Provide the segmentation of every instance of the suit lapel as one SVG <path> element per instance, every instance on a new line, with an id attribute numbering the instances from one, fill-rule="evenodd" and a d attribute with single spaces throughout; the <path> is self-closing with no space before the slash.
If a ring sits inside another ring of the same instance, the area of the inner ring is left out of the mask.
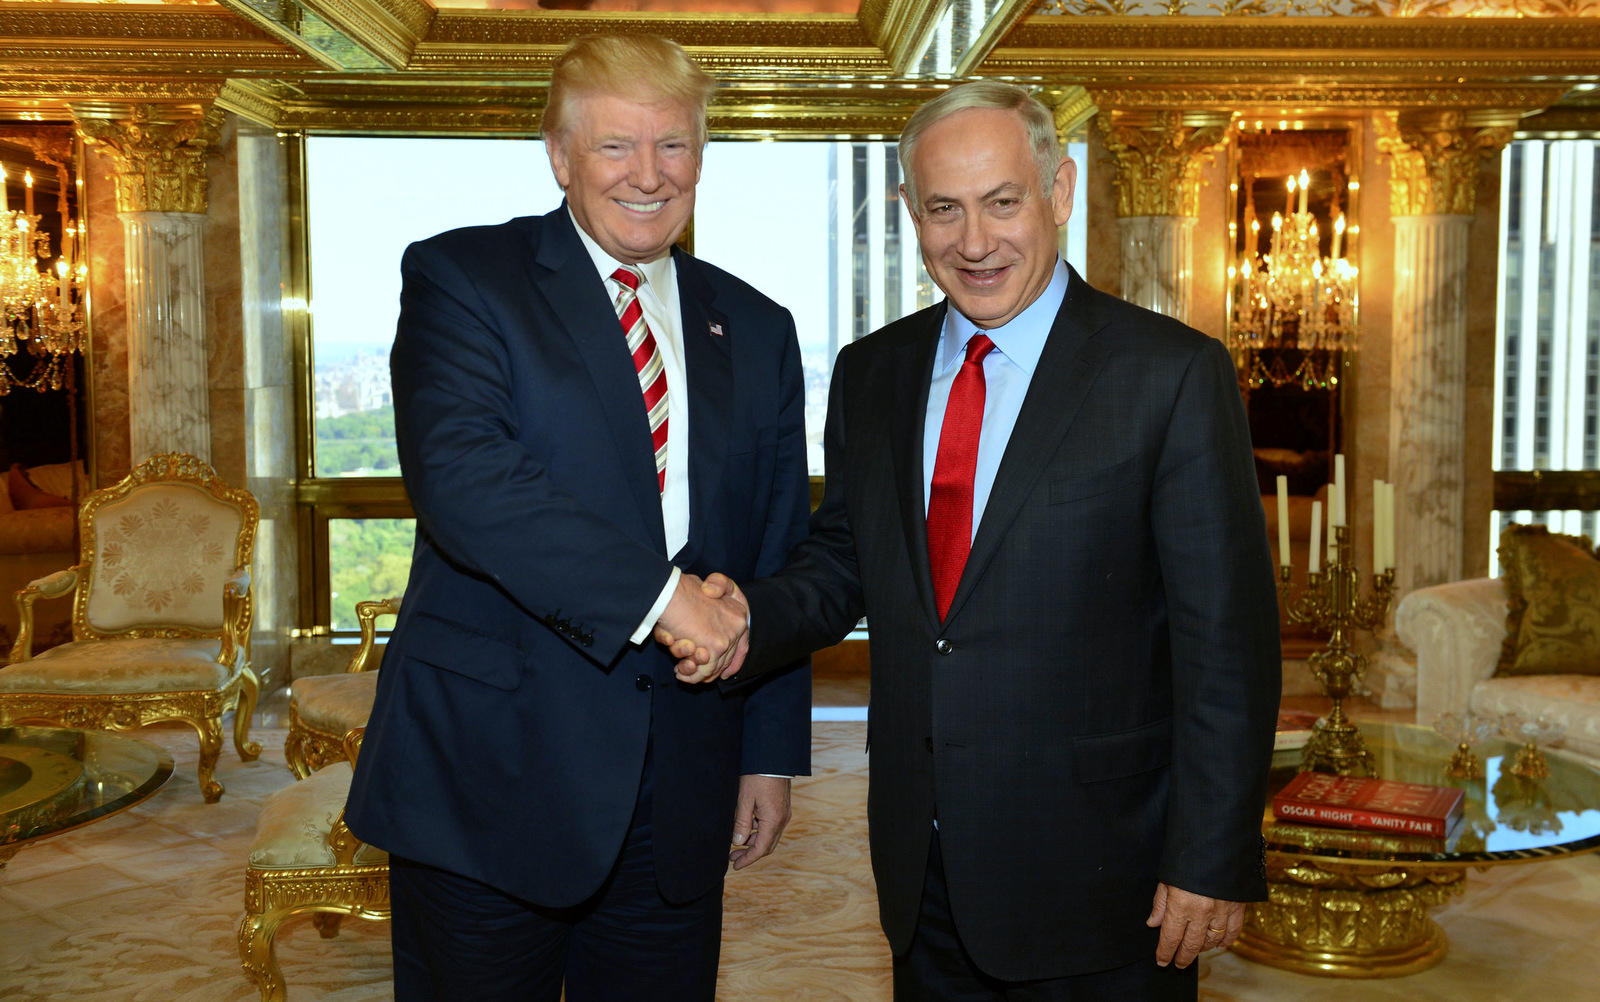
<path id="1" fill-rule="evenodd" d="M 1067 293 L 1052 327 L 1000 463 L 965 566 L 945 622 L 953 620 L 996 552 L 1046 465 L 1071 426 L 1105 359 L 1105 349 L 1091 337 L 1099 325 L 1092 317 L 1089 287 L 1071 270 Z"/>
<path id="2" fill-rule="evenodd" d="M 655 546 L 664 553 L 666 545 L 650 430 L 635 369 L 618 320 L 592 260 L 581 243 L 564 204 L 543 218 L 535 257 L 534 282 L 577 349 L 601 399 L 606 402 L 603 411 L 628 484 Z"/>
<path id="3" fill-rule="evenodd" d="M 913 575 L 921 605 L 933 631 L 939 632 L 939 622 L 934 601 L 927 535 L 924 489 L 924 427 L 935 354 L 945 316 L 945 309 L 931 310 L 926 327 L 896 349 L 891 360 L 894 381 L 886 423 L 890 429 L 895 482 Z"/>
<path id="4" fill-rule="evenodd" d="M 733 342 L 741 333 L 716 306 L 716 294 L 693 257 L 674 247 L 682 323 L 684 360 L 688 390 L 689 442 L 690 529 L 686 545 L 674 559 L 679 566 L 691 566 L 696 560 L 704 542 L 707 515 L 715 510 L 714 497 L 721 484 L 729 442 L 729 425 L 734 391 L 732 365 Z M 720 333 L 712 333 L 713 324 Z"/>

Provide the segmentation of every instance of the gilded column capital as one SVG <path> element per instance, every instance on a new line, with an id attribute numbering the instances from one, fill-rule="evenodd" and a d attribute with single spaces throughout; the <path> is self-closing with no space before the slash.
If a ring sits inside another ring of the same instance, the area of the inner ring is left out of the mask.
<path id="1" fill-rule="evenodd" d="M 114 119 L 75 116 L 76 129 L 86 143 L 97 144 L 112 159 L 119 212 L 159 211 L 204 214 L 207 206 L 206 158 L 216 154 L 223 111 L 214 108 L 202 114 L 164 121 L 159 106 L 141 104 L 132 106 L 130 117 Z"/>
<path id="2" fill-rule="evenodd" d="M 1481 158 L 1499 152 L 1511 139 L 1520 114 L 1514 111 L 1446 109 L 1422 109 L 1378 114 L 1378 149 L 1389 158 L 1391 169 L 1390 192 L 1391 215 L 1397 217 L 1425 215 L 1471 215 L 1475 212 L 1477 183 Z"/>
<path id="3" fill-rule="evenodd" d="M 1174 110 L 1116 110 L 1096 116 L 1107 148 L 1116 160 L 1117 215 L 1122 218 L 1141 216 L 1199 216 L 1199 169 L 1228 139 L 1232 114 L 1225 111 L 1186 111 Z"/>

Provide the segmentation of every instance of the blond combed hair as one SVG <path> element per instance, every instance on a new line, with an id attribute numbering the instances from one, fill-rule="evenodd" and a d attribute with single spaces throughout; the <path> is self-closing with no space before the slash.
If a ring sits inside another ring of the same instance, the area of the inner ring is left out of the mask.
<path id="1" fill-rule="evenodd" d="M 1049 197 L 1062 159 L 1053 116 L 1050 110 L 1021 87 L 999 81 L 984 80 L 959 85 L 921 106 L 911 116 L 901 134 L 898 147 L 898 159 L 912 212 L 920 214 L 920 204 L 911 167 L 915 146 L 924 132 L 937 122 L 962 111 L 979 109 L 1015 111 L 1023 125 L 1039 174 L 1042 195 Z"/>
<path id="2" fill-rule="evenodd" d="M 605 94 L 636 98 L 649 102 L 670 101 L 690 109 L 694 121 L 697 146 L 703 147 L 707 139 L 706 118 L 708 103 L 718 84 L 693 61 L 679 44 L 668 39 L 648 34 L 590 34 L 574 39 L 554 62 L 547 105 L 541 126 L 544 137 L 565 136 L 572 125 L 574 99 L 587 94 Z"/>

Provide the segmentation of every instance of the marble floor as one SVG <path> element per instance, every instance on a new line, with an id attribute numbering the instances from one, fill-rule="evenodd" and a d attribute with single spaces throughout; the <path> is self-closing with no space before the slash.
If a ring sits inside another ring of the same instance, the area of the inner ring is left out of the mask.
<path id="1" fill-rule="evenodd" d="M 0 1000 L 27 1002 L 160 1000 L 178 1002 L 246 1002 L 259 996 L 239 969 L 234 931 L 242 911 L 243 857 L 264 797 L 293 780 L 283 763 L 283 699 L 265 701 L 259 733 L 266 750 L 254 764 L 225 756 L 218 773 L 229 792 L 216 806 L 202 803 L 194 778 L 195 742 L 192 732 L 165 726 L 141 734 L 171 750 L 179 770 L 161 793 L 126 814 L 21 851 L 0 876 Z M 864 721 L 820 720 L 813 725 L 814 775 L 795 783 L 795 818 L 777 855 L 729 878 L 719 999 L 872 1002 L 889 999 L 889 957 L 879 931 L 866 847 Z M 1471 875 L 1467 894 L 1434 913 L 1453 943 L 1444 964 L 1411 978 L 1366 982 L 1335 981 L 1275 971 L 1223 953 L 1202 958 L 1202 998 L 1278 1002 L 1350 1000 L 1574 1000 L 1600 997 L 1600 854 L 1562 862 L 1502 867 Z M 322 940 L 304 919 L 285 924 L 278 941 L 291 1001 L 364 1002 L 391 998 L 387 925 L 346 920 L 337 938 Z M 818 686 L 819 717 L 842 716 L 865 701 L 864 679 L 823 679 Z"/>

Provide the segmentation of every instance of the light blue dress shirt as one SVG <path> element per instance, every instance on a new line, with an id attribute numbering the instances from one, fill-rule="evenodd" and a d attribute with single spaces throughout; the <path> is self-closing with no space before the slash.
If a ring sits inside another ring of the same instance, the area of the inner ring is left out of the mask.
<path id="1" fill-rule="evenodd" d="M 1003 326 L 985 331 L 996 346 L 983 360 L 986 393 L 975 475 L 972 531 L 976 534 L 1001 461 L 1044 346 L 1066 294 L 1069 273 L 1059 256 L 1049 286 L 1030 306 Z M 979 329 L 952 306 L 948 311 L 936 352 L 924 427 L 924 504 L 926 512 L 948 398 L 955 378 L 964 361 L 967 343 Z"/>

